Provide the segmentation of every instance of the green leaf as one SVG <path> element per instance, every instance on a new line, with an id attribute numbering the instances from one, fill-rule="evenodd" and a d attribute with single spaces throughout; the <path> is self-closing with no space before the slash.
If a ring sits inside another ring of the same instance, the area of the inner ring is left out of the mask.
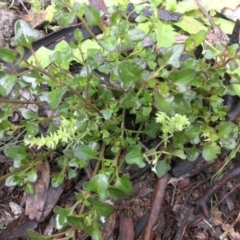
<path id="1" fill-rule="evenodd" d="M 75 225 L 76 227 L 81 228 L 83 225 L 83 221 L 85 217 L 84 215 L 70 215 L 72 216 L 68 216 L 66 217 L 68 222 L 70 222 L 70 223 Z"/>
<path id="2" fill-rule="evenodd" d="M 220 147 L 218 145 L 214 144 L 212 144 L 206 143 L 205 145 L 204 143 L 202 155 L 205 160 L 207 161 L 211 161 L 215 159 L 216 159 L 218 153 L 219 155 L 220 151 Z"/>
<path id="3" fill-rule="evenodd" d="M 139 105 L 139 102 L 137 94 L 133 91 L 128 91 L 128 95 L 127 93 L 126 96 L 122 98 L 122 99 L 120 103 L 120 108 L 126 109 L 130 109 L 135 108 Z"/>
<path id="4" fill-rule="evenodd" d="M 87 162 L 96 157 L 96 155 L 95 150 L 90 147 L 91 146 L 85 145 L 79 145 L 74 148 L 74 154 L 77 158 L 81 159 L 86 162 Z"/>
<path id="5" fill-rule="evenodd" d="M 185 148 L 186 153 L 187 157 L 187 160 L 191 162 L 195 161 L 199 156 L 200 155 L 200 151 L 195 147 L 197 146 L 194 146 L 190 148 Z"/>
<path id="6" fill-rule="evenodd" d="M 84 13 L 87 19 L 87 22 L 89 26 L 98 26 L 100 25 L 100 21 L 101 19 L 100 14 L 96 9 L 89 5 L 85 5 L 84 9 Z"/>
<path id="7" fill-rule="evenodd" d="M 84 183 L 83 188 L 84 190 L 96 193 L 99 195 L 100 199 L 105 200 L 109 197 L 108 187 L 109 185 L 109 180 L 107 175 L 105 174 L 97 174 L 88 182 Z"/>
<path id="8" fill-rule="evenodd" d="M 140 29 L 135 28 L 133 29 L 128 30 L 128 32 L 127 33 L 130 38 L 131 41 L 136 42 L 140 41 L 144 39 L 145 35 L 144 31 Z"/>
<path id="9" fill-rule="evenodd" d="M 102 234 L 101 233 L 99 229 L 99 226 L 95 224 L 97 223 L 93 222 L 92 224 L 86 225 L 84 227 L 84 231 L 88 234 L 90 235 L 92 240 L 103 240 Z"/>
<path id="10" fill-rule="evenodd" d="M 54 110 L 54 109 L 58 108 L 57 107 L 60 103 L 62 99 L 63 94 L 66 92 L 66 88 L 64 87 L 62 88 L 58 88 L 54 90 L 47 92 L 42 92 L 40 96 L 40 100 L 42 101 L 46 101 L 49 105 L 50 109 Z"/>
<path id="11" fill-rule="evenodd" d="M 171 154 L 174 156 L 176 156 L 182 159 L 186 159 L 186 156 L 183 150 L 179 149 L 177 150 L 176 150 Z"/>
<path id="12" fill-rule="evenodd" d="M 99 200 L 95 198 L 87 198 L 88 202 L 91 203 L 94 207 L 97 213 L 97 219 L 99 223 L 104 224 L 107 222 L 107 218 L 114 212 L 114 207 Z"/>
<path id="13" fill-rule="evenodd" d="M 184 45 L 182 44 L 176 44 L 172 46 L 167 48 L 161 48 L 160 50 L 164 57 L 163 57 L 167 62 L 167 64 L 169 64 L 176 68 L 179 68 L 181 63 L 180 58 L 181 57 L 184 50 Z"/>
<path id="14" fill-rule="evenodd" d="M 126 162 L 129 164 L 135 164 L 139 166 L 137 167 L 143 168 L 145 165 L 143 154 L 140 146 L 135 146 L 133 147 L 129 147 L 129 151 L 126 156 L 125 159 L 126 157 Z"/>
<path id="15" fill-rule="evenodd" d="M 107 108 L 103 110 L 101 110 L 101 112 L 105 120 L 109 120 L 111 118 L 113 111 L 112 109 Z"/>
<path id="16" fill-rule="evenodd" d="M 20 175 L 19 174 L 15 174 L 11 176 L 10 176 L 6 179 L 5 184 L 7 187 L 11 187 L 13 186 L 20 185 L 20 187 L 23 183 L 23 176 Z M 21 174 L 23 175 L 25 173 Z"/>
<path id="17" fill-rule="evenodd" d="M 193 82 L 196 76 L 196 71 L 192 69 L 181 69 L 183 70 L 178 70 L 172 71 L 169 75 L 169 79 L 178 87 L 179 91 L 184 92 L 186 91 L 186 87 Z"/>
<path id="18" fill-rule="evenodd" d="M 38 38 L 39 37 L 39 33 L 38 31 L 31 28 L 26 22 L 22 20 L 19 20 L 15 22 L 14 30 L 15 34 L 15 35 L 11 40 L 11 45 L 13 46 L 17 46 L 19 45 L 28 48 L 30 48 L 34 40 Z"/>
<path id="19" fill-rule="evenodd" d="M 240 97 L 240 84 L 232 84 L 232 86 L 234 91 L 237 95 L 238 96 Z"/>
<path id="20" fill-rule="evenodd" d="M 60 23 L 61 26 L 69 26 L 74 20 L 76 16 L 76 12 L 79 10 L 80 6 L 81 5 L 77 2 L 74 2 L 74 4 L 72 8 L 71 12 L 61 12 L 61 13 L 58 17 L 58 19 Z"/>
<path id="21" fill-rule="evenodd" d="M 22 124 L 26 129 L 27 133 L 26 131 L 25 137 L 26 136 L 29 138 L 33 137 L 37 135 L 39 130 L 39 125 L 36 124 L 32 122 L 27 121 L 23 121 Z"/>
<path id="22" fill-rule="evenodd" d="M 162 112 L 169 113 L 171 112 L 172 108 L 173 97 L 165 98 L 163 96 L 162 97 L 158 91 L 154 91 L 153 95 L 154 97 L 154 105 L 158 110 Z"/>
<path id="23" fill-rule="evenodd" d="M 152 168 L 152 172 L 153 170 L 157 175 L 158 178 L 162 178 L 171 168 L 169 164 L 168 165 L 167 161 L 163 160 L 164 161 L 158 161 L 155 167 Z"/>
<path id="24" fill-rule="evenodd" d="M 229 137 L 232 132 L 234 126 L 232 122 L 223 122 L 218 125 L 216 127 L 217 130 L 220 138 L 229 138 Z"/>
<path id="25" fill-rule="evenodd" d="M 25 192 L 31 195 L 34 194 L 34 189 L 32 184 L 31 183 L 27 183 L 24 187 L 25 188 L 23 188 Z"/>
<path id="26" fill-rule="evenodd" d="M 144 132 L 151 138 L 154 139 L 159 135 L 159 124 L 155 122 L 146 122 L 146 127 Z"/>
<path id="27" fill-rule="evenodd" d="M 181 21 L 173 24 L 179 27 L 185 31 L 191 34 L 195 34 L 201 31 L 202 30 L 206 32 L 208 30 L 206 26 L 204 26 L 204 24 L 191 16 L 187 16 L 185 15 L 181 17 Z"/>
<path id="28" fill-rule="evenodd" d="M 12 63 L 16 60 L 17 52 L 9 49 L 4 48 L 0 48 L 0 58 L 1 60 L 9 63 Z"/>
<path id="29" fill-rule="evenodd" d="M 67 216 L 73 215 L 72 214 L 74 209 L 68 208 L 63 208 L 56 206 L 58 207 L 55 207 L 53 211 L 56 215 L 55 220 L 55 226 L 57 229 L 61 229 L 69 225 L 69 222 L 67 220 Z"/>
<path id="30" fill-rule="evenodd" d="M 200 45 L 205 39 L 207 34 L 206 31 L 204 31 L 202 30 L 195 34 L 192 34 L 187 40 L 186 38 L 185 45 L 186 51 L 190 52 L 196 49 L 196 47 Z"/>
<path id="31" fill-rule="evenodd" d="M 102 45 L 105 50 L 111 52 L 115 50 L 117 46 L 117 40 L 115 36 L 107 36 L 109 37 L 100 40 L 101 45 Z"/>
<path id="32" fill-rule="evenodd" d="M 10 158 L 14 160 L 21 160 L 27 158 L 28 154 L 26 150 L 26 147 L 22 145 L 17 145 L 19 146 L 14 146 L 6 147 L 4 151 L 5 155 Z"/>
<path id="33" fill-rule="evenodd" d="M 16 76 L 14 75 L 5 75 L 0 78 L 0 95 L 3 95 L 1 96 L 6 97 L 11 91 L 15 85 L 16 83 Z"/>
<path id="34" fill-rule="evenodd" d="M 56 174 L 52 174 L 51 179 L 51 183 L 54 188 L 58 187 L 59 186 L 63 183 L 64 177 L 65 176 L 61 173 L 54 173 Z"/>
<path id="35" fill-rule="evenodd" d="M 174 30 L 174 29 L 170 23 L 167 23 L 160 20 L 158 20 L 156 24 L 157 27 L 155 31 L 156 31 L 157 41 L 157 46 L 158 48 L 165 47 L 169 47 L 173 45 L 176 42 L 175 37 L 176 33 Z"/>
<path id="36" fill-rule="evenodd" d="M 25 108 L 23 109 L 21 109 L 21 113 L 24 118 L 28 120 L 30 119 L 34 119 L 38 117 L 30 110 Z"/>
<path id="37" fill-rule="evenodd" d="M 30 229 L 27 229 L 26 232 L 27 236 L 34 240 L 43 240 L 43 236 L 42 236 L 38 233 Z"/>
<path id="38" fill-rule="evenodd" d="M 120 62 L 117 69 L 121 82 L 121 87 L 126 90 L 133 86 L 135 82 L 136 82 L 141 79 L 141 73 L 145 67 L 146 65 L 147 64 L 140 61 L 127 60 Z"/>
<path id="39" fill-rule="evenodd" d="M 121 177 L 117 178 L 115 183 L 110 189 L 114 196 L 117 198 L 125 196 L 131 196 L 133 192 L 132 185 L 129 179 L 129 175 L 126 174 Z"/>
<path id="40" fill-rule="evenodd" d="M 34 183 L 32 182 L 36 182 L 38 175 L 37 177 L 37 173 L 36 170 L 31 170 L 29 171 L 28 171 L 26 175 L 27 177 L 27 179 L 28 181 Z"/>

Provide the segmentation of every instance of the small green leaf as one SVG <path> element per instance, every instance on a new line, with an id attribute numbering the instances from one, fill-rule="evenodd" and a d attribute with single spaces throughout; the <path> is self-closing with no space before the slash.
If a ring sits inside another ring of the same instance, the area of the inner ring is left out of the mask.
<path id="1" fill-rule="evenodd" d="M 216 126 L 216 128 L 218 131 L 219 137 L 222 138 L 228 138 L 232 132 L 234 126 L 232 122 L 224 122 L 220 123 L 220 124 Z"/>
<path id="2" fill-rule="evenodd" d="M 129 147 L 129 151 L 126 156 L 126 162 L 129 164 L 135 164 L 137 165 L 141 168 L 143 168 L 145 165 L 143 154 L 141 150 L 141 147 L 139 146 L 135 146 L 133 147 Z"/>
<path id="3" fill-rule="evenodd" d="M 152 168 L 152 172 L 153 170 L 157 175 L 158 178 L 162 178 L 171 168 L 169 164 L 168 165 L 167 161 L 163 160 L 164 161 L 158 161 L 155 167 Z"/>
<path id="4" fill-rule="evenodd" d="M 0 48 L 0 58 L 1 60 L 9 63 L 13 63 L 16 60 L 17 52 L 14 51 L 9 49 L 4 48 Z"/>
<path id="5" fill-rule="evenodd" d="M 174 98 L 173 97 L 165 98 L 163 96 L 162 97 L 158 91 L 154 91 L 153 95 L 154 97 L 154 105 L 159 111 L 167 113 L 170 113 L 172 109 L 172 103 Z"/>
<path id="6" fill-rule="evenodd" d="M 193 82 L 196 76 L 196 71 L 192 69 L 181 69 L 183 70 L 178 70 L 172 71 L 169 75 L 169 79 L 176 85 L 177 85 L 180 90 L 185 91 L 186 87 L 191 83 Z"/>
<path id="7" fill-rule="evenodd" d="M 57 89 L 47 92 L 42 92 L 40 96 L 40 100 L 42 101 L 46 101 L 49 105 L 50 109 L 54 110 L 54 109 L 58 108 L 57 107 L 60 103 L 62 99 L 63 94 L 66 92 L 66 88 L 57 88 Z"/>
<path id="8" fill-rule="evenodd" d="M 126 96 L 122 98 L 122 99 L 120 103 L 120 108 L 126 109 L 130 109 L 135 108 L 139 105 L 139 102 L 137 94 L 133 91 L 128 91 L 128 95 L 127 93 Z"/>
<path id="9" fill-rule="evenodd" d="M 51 178 L 51 182 L 52 186 L 56 188 L 56 187 L 60 186 L 63 182 L 64 178 L 64 175 L 61 173 L 56 173 L 52 175 Z"/>
<path id="10" fill-rule="evenodd" d="M 31 195 L 34 194 L 34 189 L 31 183 L 27 183 L 25 187 L 24 185 L 24 191 L 29 194 Z"/>
<path id="11" fill-rule="evenodd" d="M 131 196 L 133 192 L 132 185 L 129 179 L 129 175 L 126 174 L 121 177 L 122 178 L 117 178 L 115 183 L 110 189 L 114 196 L 117 198 L 125 196 Z"/>
<path id="12" fill-rule="evenodd" d="M 232 86 L 234 91 L 237 95 L 238 96 L 240 97 L 240 84 L 232 84 Z"/>
<path id="13" fill-rule="evenodd" d="M 179 149 L 177 150 L 176 150 L 171 154 L 174 156 L 176 156 L 182 159 L 186 159 L 186 156 L 183 150 Z"/>
<path id="14" fill-rule="evenodd" d="M 11 45 L 13 46 L 17 46 L 19 45 L 28 48 L 30 48 L 34 40 L 38 38 L 39 37 L 39 33 L 38 31 L 31 28 L 26 22 L 22 20 L 19 20 L 15 22 L 14 30 L 15 34 L 15 35 L 11 40 Z"/>
<path id="15" fill-rule="evenodd" d="M 107 108 L 103 110 L 101 110 L 101 112 L 105 120 L 109 120 L 111 118 L 113 111 L 112 109 Z"/>
<path id="16" fill-rule="evenodd" d="M 63 208 L 56 206 L 58 207 L 55 207 L 53 211 L 56 215 L 55 222 L 55 226 L 57 229 L 61 229 L 69 225 L 69 222 L 67 220 L 67 216 L 73 215 L 72 214 L 74 209 L 68 208 Z"/>
<path id="17" fill-rule="evenodd" d="M 14 160 L 21 160 L 27 158 L 28 154 L 26 150 L 26 147 L 22 145 L 17 145 L 19 146 L 14 146 L 6 147 L 4 151 L 5 155 L 10 158 Z"/>
<path id="18" fill-rule="evenodd" d="M 167 63 L 168 64 L 172 65 L 174 67 L 179 68 L 181 63 L 180 61 L 180 57 L 181 57 L 184 50 L 184 45 L 182 44 L 177 44 L 167 48 L 161 48 L 160 50 L 164 57 L 164 59 Z"/>
<path id="19" fill-rule="evenodd" d="M 107 222 L 107 218 L 114 212 L 114 207 L 99 200 L 95 198 L 87 198 L 88 202 L 92 204 L 95 208 L 97 213 L 97 219 L 99 223 L 104 224 Z"/>
<path id="20" fill-rule="evenodd" d="M 42 240 L 43 238 L 40 234 L 30 229 L 27 229 L 26 232 L 27 236 L 34 240 Z"/>
<path id="21" fill-rule="evenodd" d="M 146 63 L 134 61 L 132 60 L 127 60 L 120 62 L 120 63 L 117 70 L 121 81 L 121 87 L 126 90 L 133 86 L 134 83 L 141 79 L 141 73 L 145 67 L 146 65 Z"/>
<path id="22" fill-rule="evenodd" d="M 170 23 L 164 22 L 160 20 L 158 20 L 156 24 L 157 28 L 156 27 L 157 45 L 158 48 L 165 47 L 169 47 L 173 45 L 176 42 L 175 37 L 176 33 L 173 27 Z"/>
<path id="23" fill-rule="evenodd" d="M 28 181 L 34 183 L 32 182 L 36 182 L 37 178 L 37 174 L 36 170 L 31 170 L 29 171 L 28 171 L 26 175 L 28 180 Z"/>
<path id="24" fill-rule="evenodd" d="M 39 130 L 39 125 L 36 124 L 32 122 L 27 121 L 23 121 L 22 124 L 26 129 L 27 132 L 26 132 L 25 136 L 29 138 L 33 137 L 37 135 Z"/>
<path id="25" fill-rule="evenodd" d="M 140 41 L 144 39 L 145 35 L 144 31 L 140 29 L 135 28 L 133 29 L 128 30 L 128 32 L 127 33 L 130 38 L 130 40 L 136 42 Z"/>
<path id="26" fill-rule="evenodd" d="M 83 221 L 85 217 L 84 215 L 73 215 L 65 217 L 67 218 L 67 222 L 68 220 L 72 225 L 73 223 L 76 227 L 81 228 L 83 225 Z"/>
<path id="27" fill-rule="evenodd" d="M 200 151 L 195 147 L 197 146 L 194 146 L 190 148 L 185 148 L 186 153 L 187 157 L 187 160 L 191 162 L 195 161 L 199 156 L 200 155 Z"/>
<path id="28" fill-rule="evenodd" d="M 220 151 L 220 147 L 218 145 L 214 144 L 210 145 L 212 144 L 206 143 L 208 144 L 204 144 L 203 149 L 202 155 L 205 160 L 207 161 L 211 161 L 215 159 L 216 159 L 218 153 L 219 155 Z"/>
<path id="29" fill-rule="evenodd" d="M 109 185 L 109 180 L 107 175 L 103 174 L 97 174 L 88 182 L 84 183 L 83 188 L 84 190 L 96 193 L 99 195 L 100 199 L 105 200 L 109 197 L 108 187 Z"/>
<path id="30" fill-rule="evenodd" d="M 89 5 L 85 5 L 84 9 L 84 13 L 87 19 L 87 22 L 89 26 L 98 26 L 100 25 L 100 21 L 101 19 L 100 14 L 96 9 Z"/>
<path id="31" fill-rule="evenodd" d="M 86 162 L 87 162 L 94 158 L 96 155 L 95 151 L 89 146 L 85 145 L 79 145 L 74 148 L 74 155 L 80 159 L 81 159 Z"/>
<path id="32" fill-rule="evenodd" d="M 0 78 L 0 95 L 3 95 L 1 96 L 6 97 L 11 91 L 15 85 L 16 83 L 16 76 L 14 75 L 5 75 L 1 77 Z"/>
<path id="33" fill-rule="evenodd" d="M 108 36 L 107 38 L 100 40 L 101 45 L 102 45 L 105 50 L 110 52 L 114 51 L 117 45 L 117 40 L 115 36 Z"/>
<path id="34" fill-rule="evenodd" d="M 24 118 L 28 120 L 31 119 L 35 119 L 37 117 L 31 110 L 24 108 L 25 109 L 21 109 L 21 113 Z"/>

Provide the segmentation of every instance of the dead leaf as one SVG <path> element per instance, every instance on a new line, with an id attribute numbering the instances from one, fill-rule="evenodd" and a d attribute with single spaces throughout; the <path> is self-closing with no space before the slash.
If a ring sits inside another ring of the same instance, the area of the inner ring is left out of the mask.
<path id="1" fill-rule="evenodd" d="M 34 194 L 32 195 L 27 194 L 26 202 L 25 215 L 28 215 L 31 220 L 35 219 L 39 222 L 42 216 L 43 211 L 45 204 L 47 196 L 50 179 L 50 170 L 49 165 L 47 161 L 43 161 L 43 162 L 36 166 L 37 176 L 38 174 L 38 180 L 34 183 L 33 184 L 34 190 Z"/>
<path id="2" fill-rule="evenodd" d="M 46 22 L 46 11 L 41 11 L 37 12 L 30 12 L 26 15 L 22 15 L 21 18 L 25 21 L 34 29 L 39 26 Z"/>

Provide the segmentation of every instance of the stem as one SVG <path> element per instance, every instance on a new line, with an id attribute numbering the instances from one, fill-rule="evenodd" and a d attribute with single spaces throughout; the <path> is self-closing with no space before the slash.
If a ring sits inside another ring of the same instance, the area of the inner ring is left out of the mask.
<path id="1" fill-rule="evenodd" d="M 52 150 L 49 151 L 44 154 L 43 154 L 37 158 L 32 162 L 27 165 L 21 167 L 16 169 L 13 171 L 6 174 L 1 177 L 0 178 L 0 183 L 7 178 L 23 170 L 27 170 L 34 167 L 35 166 L 42 161 L 54 151 Z"/>

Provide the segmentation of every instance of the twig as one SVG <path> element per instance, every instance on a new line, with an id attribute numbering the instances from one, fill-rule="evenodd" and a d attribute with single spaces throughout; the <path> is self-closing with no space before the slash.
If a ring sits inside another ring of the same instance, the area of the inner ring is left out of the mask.
<path id="1" fill-rule="evenodd" d="M 198 0 L 195 0 L 196 3 L 199 8 L 203 13 L 206 17 L 210 23 L 217 38 L 222 42 L 229 42 L 229 39 L 227 35 L 222 31 L 220 27 L 215 24 L 213 19 L 204 8 L 199 2 Z"/>
<path id="2" fill-rule="evenodd" d="M 167 184 L 169 176 L 168 174 L 164 174 L 166 175 L 162 178 L 158 179 L 155 189 L 154 198 L 152 204 L 150 215 L 148 221 L 144 234 L 143 240 L 149 240 L 153 238 L 151 238 L 152 232 L 152 230 L 158 219 L 162 205 L 164 199 L 165 191 Z"/>

